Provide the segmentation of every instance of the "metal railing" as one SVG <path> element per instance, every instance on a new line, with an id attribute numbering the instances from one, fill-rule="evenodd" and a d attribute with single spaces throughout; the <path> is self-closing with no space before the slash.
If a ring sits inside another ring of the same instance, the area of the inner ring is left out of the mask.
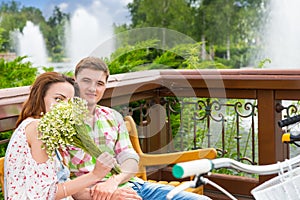
<path id="1" fill-rule="evenodd" d="M 234 146 L 235 159 L 239 161 L 247 160 L 250 164 L 271 164 L 289 158 L 289 149 L 287 145 L 281 143 L 281 135 L 282 129 L 276 124 L 282 117 L 282 111 L 291 113 L 282 105 L 282 100 L 300 100 L 300 70 L 279 70 L 251 69 L 241 70 L 236 70 L 155 70 L 114 75 L 110 77 L 106 92 L 100 104 L 115 108 L 125 115 L 133 115 L 138 127 L 140 138 L 144 151 L 155 153 L 198 148 L 213 147 L 219 150 L 221 157 L 228 157 L 230 148 Z M 0 132 L 14 129 L 14 124 L 22 105 L 28 94 L 30 87 L 0 89 Z M 249 195 L 252 188 L 273 176 L 261 176 L 257 179 L 217 174 L 211 178 L 214 182 L 226 184 L 226 189 L 233 193 L 245 196 Z M 228 133 L 233 134 L 229 138 Z M 207 192 L 211 189 L 206 187 Z"/>

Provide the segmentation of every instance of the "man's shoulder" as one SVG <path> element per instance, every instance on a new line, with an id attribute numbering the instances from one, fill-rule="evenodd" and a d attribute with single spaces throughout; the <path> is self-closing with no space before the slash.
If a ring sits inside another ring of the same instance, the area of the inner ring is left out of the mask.
<path id="1" fill-rule="evenodd" d="M 112 108 L 104 106 L 97 105 L 96 108 L 96 110 L 95 110 L 97 114 L 103 116 L 103 115 L 108 116 L 115 118 L 122 118 L 122 115 L 116 110 Z"/>
<path id="2" fill-rule="evenodd" d="M 114 109 L 106 106 L 97 105 L 96 108 L 96 112 L 103 113 L 111 114 L 112 113 L 116 113 L 117 111 L 117 113 L 119 112 Z"/>

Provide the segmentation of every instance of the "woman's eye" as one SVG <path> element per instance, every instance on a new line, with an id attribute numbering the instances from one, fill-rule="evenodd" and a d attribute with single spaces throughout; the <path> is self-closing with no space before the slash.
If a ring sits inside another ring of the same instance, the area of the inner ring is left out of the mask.
<path id="1" fill-rule="evenodd" d="M 55 100 L 57 102 L 63 101 L 63 99 L 59 97 L 56 97 Z"/>

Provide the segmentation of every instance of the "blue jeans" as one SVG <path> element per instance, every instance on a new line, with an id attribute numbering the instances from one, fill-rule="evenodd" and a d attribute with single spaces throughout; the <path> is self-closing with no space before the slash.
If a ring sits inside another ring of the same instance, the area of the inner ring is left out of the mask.
<path id="1" fill-rule="evenodd" d="M 135 185 L 132 187 L 143 199 L 144 200 L 166 200 L 166 197 L 169 192 L 175 187 L 172 186 L 159 184 L 146 182 L 142 183 L 135 182 L 131 182 Z M 205 196 L 189 192 L 187 192 L 183 191 L 179 193 L 171 200 L 208 200 L 211 199 Z"/>

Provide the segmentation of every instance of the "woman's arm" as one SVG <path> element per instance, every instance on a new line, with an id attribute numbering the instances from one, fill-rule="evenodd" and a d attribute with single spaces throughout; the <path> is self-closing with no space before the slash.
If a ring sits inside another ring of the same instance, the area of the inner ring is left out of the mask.
<path id="1" fill-rule="evenodd" d="M 62 183 L 57 184 L 56 199 L 61 199 L 65 197 L 70 196 L 94 184 L 103 178 L 112 168 L 116 162 L 114 158 L 110 154 L 105 152 L 98 157 L 96 163 L 94 170 L 89 173 L 72 180 Z M 42 141 L 38 139 L 38 133 L 37 128 L 38 124 L 38 120 L 31 122 L 26 128 L 25 131 L 29 146 L 30 146 L 33 159 L 38 163 L 45 163 L 49 158 L 47 152 L 46 154 L 46 149 L 42 149 L 43 145 Z"/>
<path id="2" fill-rule="evenodd" d="M 96 163 L 94 170 L 73 180 L 58 184 L 57 185 L 58 191 L 57 189 L 56 199 L 60 199 L 65 197 L 70 196 L 92 185 L 93 185 L 100 180 L 112 169 L 116 162 L 115 160 L 109 153 L 105 152 L 98 157 Z"/>
<path id="3" fill-rule="evenodd" d="M 71 196 L 76 200 L 91 200 L 92 198 L 91 193 L 91 189 L 89 188 L 85 188 L 85 189 Z"/>
<path id="4" fill-rule="evenodd" d="M 75 179 L 62 183 L 57 184 L 57 188 L 56 199 L 58 200 L 77 193 L 79 194 L 76 195 L 83 194 L 88 200 L 90 196 L 90 193 L 87 188 L 92 185 L 99 181 L 99 177 L 90 172 L 90 173 L 83 175 Z M 86 191 L 84 193 L 78 193 L 79 191 L 84 191 L 82 190 Z M 81 197 L 80 199 L 85 199 L 85 198 Z"/>

